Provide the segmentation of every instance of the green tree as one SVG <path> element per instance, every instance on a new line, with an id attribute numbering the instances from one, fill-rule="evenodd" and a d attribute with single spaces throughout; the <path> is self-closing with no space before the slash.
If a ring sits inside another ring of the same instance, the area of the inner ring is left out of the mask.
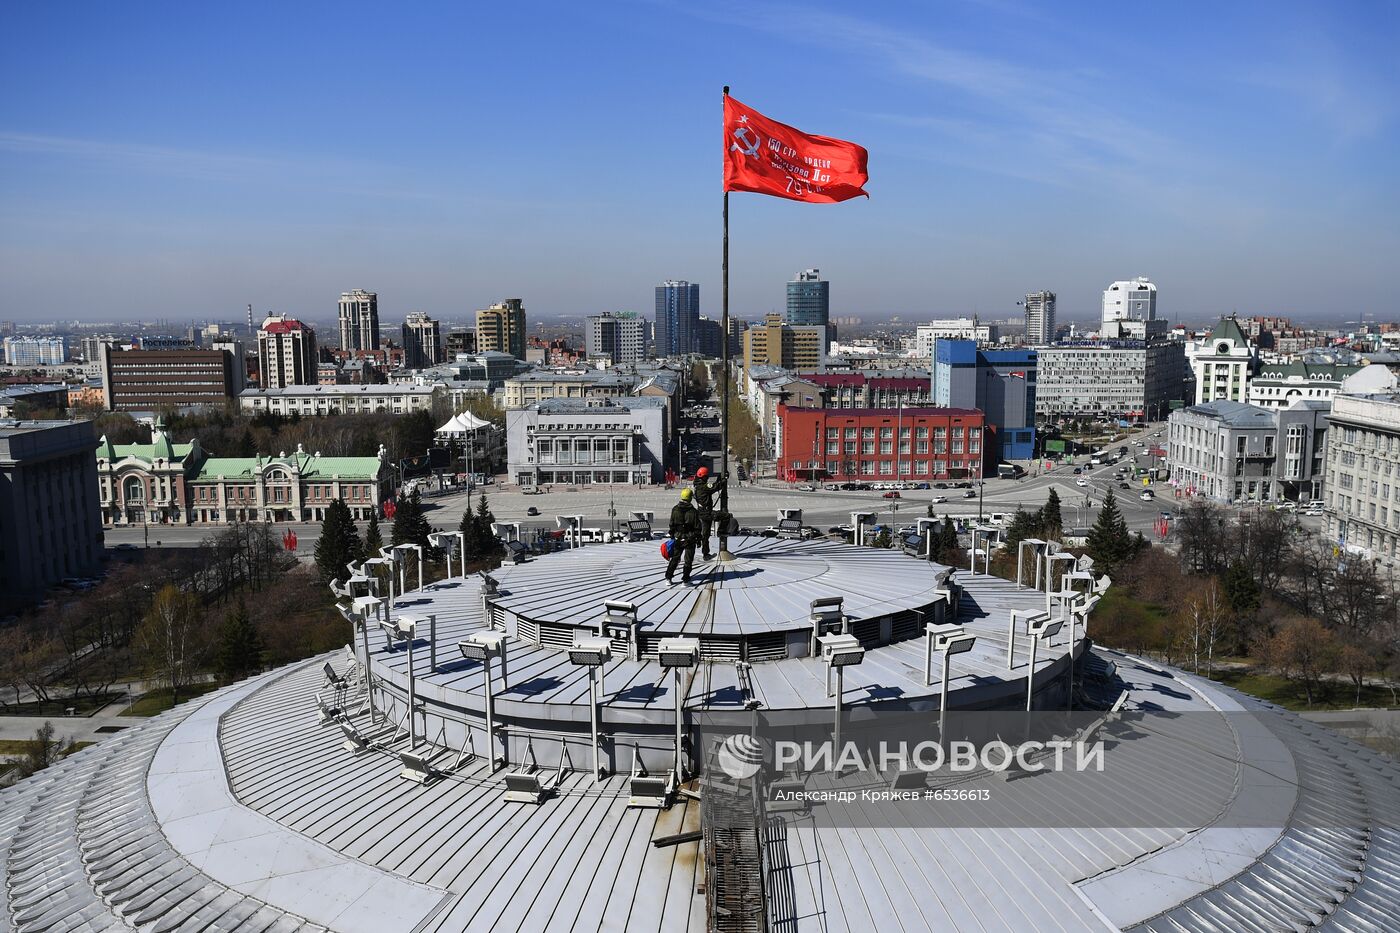
<path id="1" fill-rule="evenodd" d="M 957 528 L 950 516 L 945 516 L 935 540 L 935 559 L 942 563 L 957 562 L 959 546 Z"/>
<path id="2" fill-rule="evenodd" d="M 364 552 L 369 557 L 380 557 L 380 551 L 384 546 L 378 518 L 378 504 L 372 509 L 364 540 Z"/>
<path id="3" fill-rule="evenodd" d="M 479 526 L 476 515 L 471 508 L 467 507 L 463 513 L 458 530 L 462 535 L 462 545 L 466 563 L 473 563 L 481 559 L 481 553 L 483 546 L 479 533 Z"/>
<path id="4" fill-rule="evenodd" d="M 1086 550 L 1095 560 L 1097 568 L 1109 573 L 1136 553 L 1137 546 L 1116 503 L 1116 498 L 1111 488 L 1106 494 L 1102 508 L 1086 539 Z"/>
<path id="5" fill-rule="evenodd" d="M 364 558 L 364 547 L 348 507 L 342 499 L 335 499 L 328 505 L 315 551 L 315 558 L 323 583 L 334 579 L 345 580 L 348 575 L 347 564 Z"/>
<path id="6" fill-rule="evenodd" d="M 1030 513 L 1018 507 L 1006 529 L 1004 537 L 1006 549 L 1010 552 L 1014 552 L 1021 540 L 1034 537 L 1039 533 L 1039 515 Z"/>
<path id="7" fill-rule="evenodd" d="M 1037 524 L 1041 535 L 1050 540 L 1057 540 L 1062 536 L 1063 524 L 1060 499 L 1056 490 L 1051 487 L 1045 504 L 1039 512 Z"/>
<path id="8" fill-rule="evenodd" d="M 489 508 L 485 492 L 479 496 L 476 512 L 473 518 L 478 550 L 477 559 L 489 559 L 497 556 L 505 550 L 501 540 L 494 535 L 492 525 L 495 521 L 495 517 Z"/>
<path id="9" fill-rule="evenodd" d="M 241 679 L 261 669 L 263 646 L 258 630 L 249 617 L 245 603 L 241 601 L 227 613 L 219 632 L 216 656 L 218 671 L 227 683 Z"/>
<path id="10" fill-rule="evenodd" d="M 888 549 L 892 547 L 893 541 L 891 531 L 889 526 L 882 526 L 880 531 L 874 541 L 873 546 L 877 548 Z"/>

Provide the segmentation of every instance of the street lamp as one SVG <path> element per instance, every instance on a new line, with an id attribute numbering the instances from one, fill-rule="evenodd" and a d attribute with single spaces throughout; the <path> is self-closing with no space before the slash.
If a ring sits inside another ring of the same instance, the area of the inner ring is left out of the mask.
<path id="1" fill-rule="evenodd" d="M 592 747 L 593 775 L 595 784 L 601 782 L 599 707 L 602 701 L 603 685 L 603 668 L 611 659 L 611 642 L 608 638 L 591 637 L 578 637 L 568 653 L 571 663 L 588 668 L 589 676 L 590 716 Z"/>
<path id="2" fill-rule="evenodd" d="M 939 728 L 940 742 L 946 742 L 946 714 L 948 705 L 950 656 L 970 651 L 976 640 L 976 636 L 966 633 L 962 627 L 954 624 L 946 624 L 940 625 L 931 623 L 926 626 L 925 686 L 932 685 L 932 657 L 935 651 L 942 653 L 941 690 Z"/>
<path id="3" fill-rule="evenodd" d="M 433 546 L 443 551 L 447 575 L 451 577 L 451 566 L 454 553 L 460 557 L 461 565 L 461 576 L 466 577 L 466 571 L 465 534 L 459 530 L 455 532 L 443 532 L 430 534 L 429 539 Z"/>
<path id="4" fill-rule="evenodd" d="M 381 621 L 381 627 L 392 640 L 406 642 L 408 657 L 408 707 L 407 716 L 411 747 L 416 747 L 417 738 L 415 714 L 416 698 L 416 683 L 413 653 L 416 626 L 421 617 L 401 614 L 397 620 Z"/>
<path id="5" fill-rule="evenodd" d="M 1027 625 L 1027 632 L 1031 639 L 1030 661 L 1027 677 L 1026 711 L 1031 712 L 1034 689 L 1034 681 L 1038 644 L 1043 638 L 1048 642 L 1063 627 L 1063 620 L 1045 617 L 1030 620 Z"/>
<path id="6" fill-rule="evenodd" d="M 391 557 L 398 569 L 399 577 L 400 593 L 406 592 L 406 586 L 404 578 L 404 570 L 407 554 L 411 552 L 416 554 L 417 558 L 418 578 L 418 591 L 423 588 L 423 569 L 422 565 L 423 549 L 421 545 L 410 543 L 401 543 L 388 549 Z"/>
<path id="7" fill-rule="evenodd" d="M 492 657 L 499 657 L 501 666 L 501 688 L 503 692 L 508 688 L 506 662 L 506 637 L 504 633 L 490 631 L 474 632 L 458 643 L 459 649 L 465 659 L 483 663 L 483 679 L 485 695 L 485 713 L 487 729 L 488 765 L 493 773 L 496 767 L 495 742 L 494 693 L 492 674 Z M 508 754 L 502 754 L 503 761 Z"/>
<path id="8" fill-rule="evenodd" d="M 675 701 L 675 740 L 674 755 L 676 780 L 678 784 L 686 778 L 683 757 L 684 715 L 684 694 L 681 688 L 681 670 L 697 667 L 700 659 L 700 645 L 698 639 L 676 637 L 660 639 L 658 659 L 661 666 L 672 670 L 674 679 Z"/>
<path id="9" fill-rule="evenodd" d="M 853 542 L 857 545 L 864 545 L 865 539 L 864 526 L 873 523 L 877 513 L 871 512 L 851 512 L 851 522 L 854 528 L 853 535 Z"/>
<path id="10" fill-rule="evenodd" d="M 863 662 L 865 651 L 856 636 L 848 634 L 833 634 L 820 637 L 822 658 L 827 666 L 827 687 L 829 696 L 834 696 L 834 710 L 833 749 L 832 761 L 834 762 L 841 756 L 841 721 L 844 687 L 844 669 L 849 666 L 857 666 Z M 831 688 L 831 674 L 834 669 L 836 676 L 836 685 L 834 695 Z"/>
<path id="11" fill-rule="evenodd" d="M 353 599 L 351 612 L 358 622 L 364 659 L 364 676 L 372 723 L 378 719 L 374 703 L 374 688 L 371 669 L 371 654 L 368 639 L 369 620 L 372 613 L 377 619 L 384 601 L 376 596 L 363 596 Z"/>
<path id="12" fill-rule="evenodd" d="M 394 562 L 391 558 L 384 556 L 367 558 L 361 565 L 367 572 L 369 567 L 389 567 L 388 581 L 389 594 L 388 605 L 392 606 L 395 600 L 394 573 Z"/>

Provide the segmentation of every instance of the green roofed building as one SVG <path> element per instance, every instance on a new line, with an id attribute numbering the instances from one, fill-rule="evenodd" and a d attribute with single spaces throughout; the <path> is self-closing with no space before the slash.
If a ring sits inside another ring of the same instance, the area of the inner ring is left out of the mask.
<path id="1" fill-rule="evenodd" d="M 291 455 L 220 458 L 208 458 L 190 482 L 191 508 L 194 522 L 212 524 L 239 521 L 294 522 L 321 521 L 330 502 L 343 498 L 355 520 L 367 520 L 379 502 L 392 496 L 391 470 L 384 447 L 373 457 L 330 457 L 307 453 L 300 447 Z"/>
<path id="2" fill-rule="evenodd" d="M 188 508 L 188 482 L 205 458 L 197 439 L 185 445 L 171 442 L 162 419 L 156 419 L 151 443 L 114 445 L 104 436 L 99 440 L 96 452 L 101 512 L 104 525 L 117 527 L 146 524 L 188 524 L 191 520 Z"/>
<path id="3" fill-rule="evenodd" d="M 103 524 L 113 527 L 142 524 L 224 524 L 239 521 L 292 522 L 321 521 L 330 502 L 343 497 L 355 519 L 368 519 L 376 505 L 392 495 L 392 471 L 383 446 L 375 457 L 326 457 L 300 449 L 289 455 L 224 458 L 207 456 L 196 439 L 187 444 L 172 443 L 162 421 L 157 421 L 150 444 L 114 445 L 102 437 L 96 452 Z"/>
<path id="4" fill-rule="evenodd" d="M 1345 379 L 1360 370 L 1360 365 L 1349 365 L 1292 361 L 1280 363 L 1268 362 L 1261 364 L 1259 371 L 1249 382 L 1248 403 L 1262 407 L 1284 409 L 1298 401 L 1330 401 Z"/>

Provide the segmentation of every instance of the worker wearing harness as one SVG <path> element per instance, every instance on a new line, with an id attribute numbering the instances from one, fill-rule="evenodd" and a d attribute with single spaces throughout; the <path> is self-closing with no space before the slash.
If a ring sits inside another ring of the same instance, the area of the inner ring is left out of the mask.
<path id="1" fill-rule="evenodd" d="M 727 478 L 723 476 L 717 477 L 711 484 L 708 480 L 710 470 L 706 467 L 701 467 L 696 474 L 693 485 L 695 507 L 698 513 L 700 525 L 700 536 L 703 547 L 703 559 L 708 560 L 714 559 L 710 548 L 710 540 L 715 519 L 715 507 L 714 496 L 727 486 Z"/>
<path id="2" fill-rule="evenodd" d="M 682 489 L 680 500 L 671 511 L 669 526 L 669 534 L 674 542 L 668 562 L 665 576 L 668 583 L 674 583 L 673 575 L 684 553 L 683 582 L 689 585 L 694 559 L 696 545 L 700 539 L 700 522 L 698 514 L 691 501 L 694 495 L 691 489 Z"/>

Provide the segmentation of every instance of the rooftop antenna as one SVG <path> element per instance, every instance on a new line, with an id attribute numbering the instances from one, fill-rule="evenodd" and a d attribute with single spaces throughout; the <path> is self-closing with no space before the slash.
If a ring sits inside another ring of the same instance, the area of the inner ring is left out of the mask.
<path id="1" fill-rule="evenodd" d="M 247 305 L 247 326 L 249 335 L 253 334 L 253 311 L 251 303 Z"/>

